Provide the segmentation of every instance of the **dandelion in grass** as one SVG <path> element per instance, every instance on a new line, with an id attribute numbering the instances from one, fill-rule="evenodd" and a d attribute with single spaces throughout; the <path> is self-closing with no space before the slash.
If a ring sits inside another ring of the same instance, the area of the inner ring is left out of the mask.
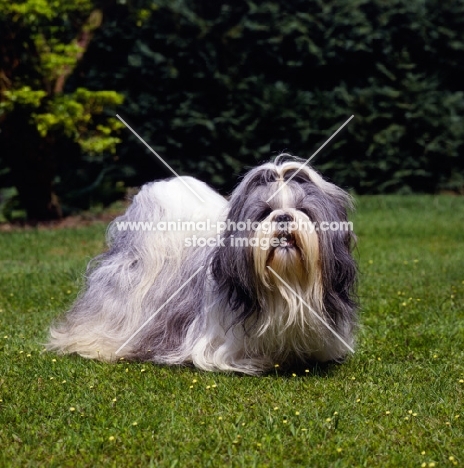
<path id="1" fill-rule="evenodd" d="M 342 451 L 342 448 L 339 447 L 335 450 L 339 453 L 343 452 Z"/>
<path id="2" fill-rule="evenodd" d="M 108 439 L 110 441 L 114 441 L 115 439 L 115 437 L 113 436 L 109 436 Z"/>
<path id="3" fill-rule="evenodd" d="M 112 402 L 116 402 L 117 400 L 116 396 L 115 398 L 112 399 Z"/>
<path id="4" fill-rule="evenodd" d="M 390 415 L 391 413 L 391 412 L 387 410 L 386 412 L 385 410 L 385 414 L 387 415 Z"/>
<path id="5" fill-rule="evenodd" d="M 300 414 L 299 410 L 298 412 L 297 410 L 295 413 L 296 416 L 299 416 Z"/>
<path id="6" fill-rule="evenodd" d="M 76 408 L 74 407 L 70 407 L 69 410 L 71 412 L 75 412 L 76 410 Z"/>
<path id="7" fill-rule="evenodd" d="M 332 418 L 326 418 L 326 420 L 324 421 L 328 422 L 328 423 L 332 421 Z"/>
<path id="8" fill-rule="evenodd" d="M 137 426 L 138 424 L 135 420 L 132 424 L 132 426 Z"/>

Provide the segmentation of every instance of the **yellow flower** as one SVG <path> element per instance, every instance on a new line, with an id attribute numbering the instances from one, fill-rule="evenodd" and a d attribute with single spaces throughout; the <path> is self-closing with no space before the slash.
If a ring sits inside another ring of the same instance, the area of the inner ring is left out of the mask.
<path id="1" fill-rule="evenodd" d="M 134 421 L 132 424 L 133 426 L 137 426 L 138 424 L 138 423 Z"/>
<path id="2" fill-rule="evenodd" d="M 115 440 L 115 437 L 113 436 L 109 436 L 108 440 L 111 441 Z"/>
<path id="3" fill-rule="evenodd" d="M 278 407 L 277 406 L 272 409 L 277 410 L 280 408 Z"/>
<path id="4" fill-rule="evenodd" d="M 300 415 L 300 413 L 301 412 L 297 411 L 295 413 L 296 416 Z"/>
<path id="5" fill-rule="evenodd" d="M 70 406 L 69 411 L 74 412 L 76 410 L 75 407 L 71 407 Z"/>
<path id="6" fill-rule="evenodd" d="M 330 422 L 333 420 L 330 418 L 326 418 L 325 422 L 326 420 L 326 422 Z"/>
<path id="7" fill-rule="evenodd" d="M 342 451 L 342 448 L 339 447 L 335 450 L 339 453 L 343 452 Z"/>
<path id="8" fill-rule="evenodd" d="M 298 376 L 294 373 L 292 373 L 292 377 L 296 377 Z"/>
<path id="9" fill-rule="evenodd" d="M 275 368 L 279 368 L 279 364 L 275 364 L 274 366 Z M 6 337 L 5 336 L 5 338 L 6 338 Z"/>
<path id="10" fill-rule="evenodd" d="M 386 416 L 387 415 L 391 414 L 390 411 L 386 410 L 388 411 L 385 411 Z"/>
<path id="11" fill-rule="evenodd" d="M 193 384 L 197 383 L 197 379 L 193 379 L 192 382 Z"/>

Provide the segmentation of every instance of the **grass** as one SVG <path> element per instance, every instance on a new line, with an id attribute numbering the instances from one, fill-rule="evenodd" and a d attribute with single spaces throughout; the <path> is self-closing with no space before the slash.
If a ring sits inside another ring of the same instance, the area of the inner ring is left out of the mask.
<path id="1" fill-rule="evenodd" d="M 296 370 L 294 374 L 273 373 L 260 378 L 208 373 L 188 368 L 170 368 L 138 363 L 103 364 L 72 356 L 58 356 L 42 351 L 49 323 L 69 306 L 79 289 L 85 264 L 103 248 L 104 224 L 82 228 L 55 230 L 29 230 L 0 233 L 0 466 L 66 466 L 247 467 L 417 467 L 464 465 L 464 198 L 419 196 L 403 197 L 361 197 L 353 221 L 358 237 L 357 257 L 360 269 L 361 326 L 356 354 L 343 365 Z"/>

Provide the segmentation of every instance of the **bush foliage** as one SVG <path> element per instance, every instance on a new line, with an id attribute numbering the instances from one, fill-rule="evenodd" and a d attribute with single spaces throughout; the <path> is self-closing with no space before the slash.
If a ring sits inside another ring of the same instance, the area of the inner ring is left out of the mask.
<path id="1" fill-rule="evenodd" d="M 105 92 L 114 105 L 117 95 L 107 94 L 110 89 L 126 97 L 117 112 L 179 172 L 197 176 L 221 189 L 230 190 L 242 171 L 283 151 L 307 158 L 352 114 L 356 118 L 314 162 L 315 166 L 339 184 L 361 193 L 463 191 L 464 177 L 463 73 L 464 69 L 464 0 L 264 0 L 258 3 L 250 0 L 116 0 L 99 4 L 81 0 L 83 13 L 71 22 L 69 11 L 51 19 L 69 36 L 54 42 L 49 36 L 48 56 L 38 40 L 30 41 L 41 59 L 42 74 L 49 78 L 74 57 L 61 101 L 44 100 L 41 88 L 34 88 L 37 94 L 25 93 L 27 82 L 13 92 L 19 101 L 23 92 L 32 110 L 40 103 L 48 103 L 30 119 L 42 136 L 51 129 L 64 133 L 69 130 L 66 116 L 76 110 L 73 106 L 80 88 Z M 115 137 L 105 129 L 96 125 L 99 141 L 78 139 L 81 156 L 65 151 L 56 157 L 54 185 L 59 196 L 71 206 L 83 206 L 82 197 L 102 198 L 97 187 L 135 185 L 169 174 L 127 129 L 117 136 L 124 138 L 115 156 L 105 153 L 105 140 L 114 149 Z M 75 24 L 85 24 L 90 11 L 99 11 L 103 20 L 79 60 L 75 60 Z M 1 95 L 4 108 L 12 103 L 8 93 Z M 29 0 L 24 5 L 43 5 L 39 0 Z M 96 148 L 100 156 L 90 156 Z M 30 71 L 30 78 L 41 78 Z M 21 61 L 27 51 L 21 50 Z"/>
<path id="2" fill-rule="evenodd" d="M 217 186 L 225 186 L 235 179 L 231 176 L 284 150 L 307 158 L 353 113 L 355 118 L 337 140 L 315 160 L 316 166 L 338 183 L 362 193 L 462 190 L 464 185 L 463 126 L 464 97 L 462 76 L 464 71 L 464 2 L 452 0 L 288 0 L 284 1 L 214 0 L 159 1 L 119 5 L 110 12 L 104 27 L 90 49 L 84 77 L 98 87 L 112 87 L 125 94 L 128 100 L 120 111 L 133 125 L 177 170 L 199 176 Z M 132 136 L 120 149 L 121 158 L 139 167 L 137 181 L 163 173 Z"/>

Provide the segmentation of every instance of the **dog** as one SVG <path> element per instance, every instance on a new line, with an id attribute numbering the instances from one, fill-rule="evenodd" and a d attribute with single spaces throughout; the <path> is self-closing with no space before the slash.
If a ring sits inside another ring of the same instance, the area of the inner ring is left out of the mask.
<path id="1" fill-rule="evenodd" d="M 352 254 L 355 236 L 351 229 L 321 229 L 347 224 L 347 212 L 352 209 L 352 199 L 348 193 L 326 180 L 299 159 L 282 153 L 276 160 L 254 168 L 247 173 L 228 201 L 201 181 L 188 177 L 152 182 L 143 186 L 124 214 L 113 221 L 107 231 L 108 250 L 91 261 L 87 269 L 85 288 L 63 320 L 51 327 L 48 349 L 60 353 L 76 353 L 84 357 L 106 361 L 127 360 L 148 361 L 168 365 L 192 364 L 202 370 L 233 372 L 255 375 L 272 370 L 275 365 L 292 366 L 310 362 L 343 361 L 353 348 L 357 321 L 355 290 L 357 269 Z"/>

